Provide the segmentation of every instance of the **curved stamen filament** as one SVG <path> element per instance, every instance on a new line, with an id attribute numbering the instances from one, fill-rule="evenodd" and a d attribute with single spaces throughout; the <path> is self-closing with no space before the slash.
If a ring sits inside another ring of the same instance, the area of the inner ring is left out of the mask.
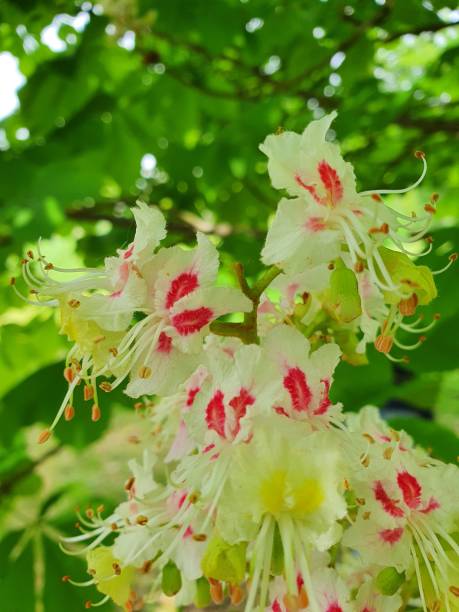
<path id="1" fill-rule="evenodd" d="M 421 154 L 416 156 L 422 161 L 423 167 L 422 171 L 418 179 L 411 185 L 405 188 L 399 189 L 388 189 L 370 190 L 364 191 L 359 193 L 360 196 L 365 196 L 374 194 L 378 195 L 389 194 L 401 194 L 406 193 L 414 189 L 421 183 L 425 176 L 427 171 L 427 163 L 425 155 Z"/>

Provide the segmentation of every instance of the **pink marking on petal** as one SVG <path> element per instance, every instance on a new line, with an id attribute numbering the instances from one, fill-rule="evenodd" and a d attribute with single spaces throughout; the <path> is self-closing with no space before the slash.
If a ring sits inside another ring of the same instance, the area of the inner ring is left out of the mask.
<path id="1" fill-rule="evenodd" d="M 309 192 L 317 203 L 321 204 L 325 204 L 324 200 L 318 194 L 314 185 L 309 185 L 303 182 L 303 181 L 299 175 L 295 175 L 295 180 L 298 185 Z"/>
<path id="2" fill-rule="evenodd" d="M 129 262 L 123 262 L 119 267 L 118 274 L 117 289 L 109 297 L 115 298 L 120 297 L 128 281 L 130 273 L 131 268 Z"/>
<path id="3" fill-rule="evenodd" d="M 225 424 L 226 418 L 224 404 L 223 400 L 225 395 L 219 390 L 217 390 L 212 398 L 209 402 L 206 409 L 205 418 L 208 428 L 209 429 L 214 431 L 223 438 L 225 438 Z"/>
<path id="4" fill-rule="evenodd" d="M 188 390 L 186 405 L 187 407 L 191 407 L 193 404 L 196 396 L 199 392 L 200 391 L 200 387 L 195 387 Z"/>
<path id="5" fill-rule="evenodd" d="M 192 536 L 193 534 L 193 530 L 191 526 L 188 526 L 182 537 L 185 539 Z"/>
<path id="6" fill-rule="evenodd" d="M 403 517 L 404 513 L 402 509 L 398 506 L 400 500 L 395 500 L 391 499 L 382 485 L 381 481 L 375 481 L 373 489 L 374 495 L 376 500 L 379 501 L 384 511 L 392 516 L 397 517 Z"/>
<path id="7" fill-rule="evenodd" d="M 431 497 L 428 502 L 427 505 L 420 509 L 420 512 L 424 514 L 428 514 L 433 511 L 439 508 L 440 508 L 440 504 L 435 498 Z"/>
<path id="8" fill-rule="evenodd" d="M 239 394 L 235 396 L 229 401 L 229 405 L 234 411 L 235 421 L 235 425 L 232 432 L 231 432 L 234 437 L 239 433 L 240 429 L 240 421 L 246 414 L 248 406 L 252 405 L 255 401 L 255 399 L 245 388 L 241 388 Z"/>
<path id="9" fill-rule="evenodd" d="M 198 307 L 200 308 L 189 310 L 185 310 L 173 316 L 171 322 L 175 329 L 180 335 L 185 336 L 198 332 L 204 327 L 213 319 L 214 315 L 213 311 L 206 307 Z"/>
<path id="10" fill-rule="evenodd" d="M 324 187 L 329 194 L 331 202 L 331 204 L 335 205 L 339 203 L 343 196 L 343 186 L 336 170 L 323 159 L 318 165 L 317 168 L 320 178 Z"/>
<path id="11" fill-rule="evenodd" d="M 402 472 L 399 472 L 397 476 L 397 483 L 402 493 L 405 504 L 412 509 L 418 508 L 421 502 L 422 489 L 420 484 L 417 479 L 406 471 Z"/>
<path id="12" fill-rule="evenodd" d="M 204 453 L 208 453 L 209 452 L 215 448 L 215 444 L 212 443 L 212 444 L 207 445 L 203 450 L 202 452 Z"/>
<path id="13" fill-rule="evenodd" d="M 314 233 L 325 230 L 326 229 L 326 225 L 323 219 L 324 218 L 316 217 L 310 217 L 307 221 L 305 225 L 306 228 L 312 232 Z"/>
<path id="14" fill-rule="evenodd" d="M 195 273 L 187 272 L 183 272 L 173 279 L 166 297 L 165 305 L 168 310 L 180 299 L 194 291 L 199 285 L 198 278 Z"/>
<path id="15" fill-rule="evenodd" d="M 381 530 L 378 534 L 381 540 L 387 543 L 392 545 L 399 542 L 405 530 L 401 527 L 398 528 L 387 529 Z"/>
<path id="16" fill-rule="evenodd" d="M 297 367 L 289 368 L 287 375 L 283 378 L 283 385 L 290 395 L 293 408 L 300 413 L 308 410 L 312 395 L 311 391 L 307 383 L 306 377 L 303 371 Z"/>
<path id="17" fill-rule="evenodd" d="M 337 601 L 330 603 L 328 607 L 326 608 L 326 612 L 343 612 L 342 608 Z"/>
<path id="18" fill-rule="evenodd" d="M 164 332 L 161 332 L 159 336 L 158 341 L 156 347 L 156 351 L 160 353 L 167 354 L 171 353 L 172 347 L 172 338 Z"/>
<path id="19" fill-rule="evenodd" d="M 320 403 L 318 407 L 314 412 L 314 415 L 321 415 L 327 413 L 328 409 L 332 404 L 329 398 L 330 380 L 328 379 L 322 379 L 321 382 L 324 386 Z"/>
<path id="20" fill-rule="evenodd" d="M 128 259 L 132 256 L 134 249 L 134 243 L 132 243 L 129 248 L 125 251 L 123 255 L 123 259 Z"/>

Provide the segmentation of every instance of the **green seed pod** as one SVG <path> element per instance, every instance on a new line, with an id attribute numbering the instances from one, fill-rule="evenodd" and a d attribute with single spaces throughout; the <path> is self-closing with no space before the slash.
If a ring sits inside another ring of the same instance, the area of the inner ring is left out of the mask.
<path id="1" fill-rule="evenodd" d="M 180 591 L 182 584 L 181 574 L 179 570 L 175 564 L 170 560 L 164 567 L 162 571 L 162 575 L 161 588 L 164 594 L 168 596 L 172 596 L 176 594 Z"/>

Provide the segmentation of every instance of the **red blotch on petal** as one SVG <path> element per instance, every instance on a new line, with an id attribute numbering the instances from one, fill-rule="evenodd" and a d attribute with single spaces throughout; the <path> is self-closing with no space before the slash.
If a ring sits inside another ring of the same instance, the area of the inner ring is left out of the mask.
<path id="1" fill-rule="evenodd" d="M 381 505 L 385 512 L 395 517 L 403 517 L 404 513 L 402 509 L 398 506 L 399 501 L 391 499 L 382 485 L 381 481 L 376 481 L 373 490 L 375 498 Z"/>
<path id="2" fill-rule="evenodd" d="M 191 526 L 188 526 L 186 530 L 183 535 L 183 539 L 185 539 L 192 536 L 193 534 L 193 530 Z"/>
<path id="3" fill-rule="evenodd" d="M 205 418 L 208 428 L 214 431 L 223 438 L 225 438 L 225 422 L 226 418 L 224 404 L 223 400 L 225 395 L 218 389 L 208 404 L 206 409 Z"/>
<path id="4" fill-rule="evenodd" d="M 232 435 L 235 436 L 239 433 L 240 427 L 240 421 L 245 415 L 247 411 L 247 407 L 253 404 L 255 400 L 251 394 L 244 388 L 241 389 L 238 395 L 234 397 L 229 401 L 229 405 L 234 411 L 235 421 L 235 425 L 232 432 Z"/>
<path id="5" fill-rule="evenodd" d="M 117 288 L 109 297 L 115 298 L 120 297 L 128 281 L 130 273 L 130 264 L 127 262 L 123 262 L 120 266 L 118 271 L 118 275 Z"/>
<path id="6" fill-rule="evenodd" d="M 124 252 L 123 257 L 124 259 L 128 259 L 132 256 L 134 249 L 134 243 L 132 243 L 128 249 Z"/>
<path id="7" fill-rule="evenodd" d="M 312 394 L 307 382 L 304 372 L 299 367 L 289 368 L 287 375 L 284 377 L 283 382 L 284 387 L 290 395 L 293 408 L 299 412 L 307 411 L 312 398 Z"/>
<path id="8" fill-rule="evenodd" d="M 191 407 L 193 405 L 195 397 L 200 390 L 200 387 L 197 387 L 189 389 L 187 396 L 186 405 L 187 407 Z"/>
<path id="9" fill-rule="evenodd" d="M 299 175 L 295 175 L 295 180 L 298 185 L 309 192 L 317 203 L 321 204 L 325 203 L 321 197 L 318 194 L 314 185 L 309 185 L 303 182 L 303 181 Z"/>
<path id="10" fill-rule="evenodd" d="M 401 526 L 400 528 L 386 529 L 379 532 L 380 539 L 389 544 L 394 544 L 401 540 L 404 530 Z"/>
<path id="11" fill-rule="evenodd" d="M 428 503 L 424 508 L 420 509 L 420 512 L 424 514 L 428 514 L 433 511 L 441 507 L 439 503 L 435 498 L 431 497 Z"/>
<path id="12" fill-rule="evenodd" d="M 422 489 L 420 484 L 417 479 L 406 471 L 402 472 L 399 472 L 397 476 L 397 483 L 402 493 L 405 504 L 412 509 L 418 508 L 421 502 L 421 497 Z"/>
<path id="13" fill-rule="evenodd" d="M 201 307 L 191 310 L 185 310 L 173 316 L 171 320 L 172 324 L 179 334 L 183 336 L 186 336 L 199 331 L 204 327 L 213 319 L 214 315 L 213 311 L 206 307 Z"/>
<path id="14" fill-rule="evenodd" d="M 343 612 L 342 607 L 337 603 L 339 602 L 333 602 L 326 608 L 326 612 Z"/>
<path id="15" fill-rule="evenodd" d="M 278 599 L 275 599 L 273 602 L 271 607 L 272 611 L 273 612 L 282 612 L 282 609 L 280 604 L 279 603 Z"/>
<path id="16" fill-rule="evenodd" d="M 166 332 L 161 332 L 159 336 L 158 341 L 156 347 L 156 351 L 160 353 L 167 354 L 171 353 L 172 347 L 172 338 L 165 333 Z"/>
<path id="17" fill-rule="evenodd" d="M 329 398 L 330 381 L 327 379 L 322 379 L 321 381 L 324 386 L 324 388 L 319 406 L 314 412 L 315 415 L 321 415 L 326 413 L 328 409 L 332 404 Z"/>
<path id="18" fill-rule="evenodd" d="M 326 227 L 326 225 L 323 219 L 324 218 L 316 217 L 310 217 L 307 222 L 306 221 L 305 227 L 312 232 L 317 233 L 315 232 L 323 231 Z"/>
<path id="19" fill-rule="evenodd" d="M 317 168 L 320 178 L 324 187 L 330 196 L 331 203 L 335 205 L 343 198 L 343 187 L 337 171 L 324 160 L 323 160 L 318 164 Z"/>
<path id="20" fill-rule="evenodd" d="M 273 408 L 276 413 L 286 417 L 289 418 L 289 416 L 285 409 L 281 406 L 274 406 Z"/>
<path id="21" fill-rule="evenodd" d="M 169 290 L 166 296 L 165 306 L 169 309 L 180 299 L 191 293 L 193 291 L 199 286 L 197 274 L 189 272 L 182 273 L 172 280 Z"/>

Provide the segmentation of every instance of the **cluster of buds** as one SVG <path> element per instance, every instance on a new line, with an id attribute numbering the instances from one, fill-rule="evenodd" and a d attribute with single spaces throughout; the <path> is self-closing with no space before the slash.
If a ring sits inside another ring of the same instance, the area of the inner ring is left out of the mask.
<path id="1" fill-rule="evenodd" d="M 80 584 L 65 576 L 71 584 L 94 585 L 104 597 L 86 607 L 96 607 L 111 600 L 129 612 L 157 602 L 160 595 L 175 596 L 178 605 L 244 604 L 246 611 L 270 609 L 274 612 L 395 612 L 409 607 L 448 612 L 459 609 L 459 469 L 431 458 L 405 434 L 390 429 L 373 406 L 355 414 L 344 413 L 330 395 L 335 370 L 341 358 L 357 365 L 365 361 L 365 347 L 370 341 L 393 361 L 392 347 L 408 348 L 395 337 L 399 329 L 422 335 L 429 328 L 409 319 L 436 296 L 433 271 L 414 263 L 406 245 L 426 238 L 438 197 L 432 197 L 422 217 L 401 215 L 381 202 L 386 191 L 356 193 L 353 167 L 342 159 L 338 147 L 324 140 L 334 114 L 311 123 L 302 135 L 286 132 L 268 137 L 262 147 L 274 187 L 287 190 L 288 198 L 281 199 L 261 256 L 268 270 L 250 287 L 239 264 L 235 267 L 239 288 L 215 286 L 219 265 L 217 251 L 209 239 L 198 233 L 196 248 L 159 247 L 165 235 L 165 220 L 159 211 L 140 202 L 133 211 L 137 227 L 134 241 L 97 269 L 59 269 L 38 251 L 23 260 L 23 276 L 32 294 L 23 299 L 60 309 L 62 331 L 74 342 L 63 371 L 69 388 L 53 423 L 39 437 L 45 443 L 62 415 L 70 421 L 74 414 L 73 394 L 80 382 L 94 421 L 101 418 L 97 390 L 111 391 L 120 385 L 142 410 L 144 423 L 152 435 L 144 437 L 143 460 L 128 463 L 133 476 L 125 483 L 126 500 L 105 518 L 101 508 L 79 517 L 80 534 L 65 539 L 66 552 L 86 555 L 90 579 Z M 228 314 L 237 316 L 229 321 L 216 320 Z M 70 281 L 56 278 L 69 273 Z"/>

